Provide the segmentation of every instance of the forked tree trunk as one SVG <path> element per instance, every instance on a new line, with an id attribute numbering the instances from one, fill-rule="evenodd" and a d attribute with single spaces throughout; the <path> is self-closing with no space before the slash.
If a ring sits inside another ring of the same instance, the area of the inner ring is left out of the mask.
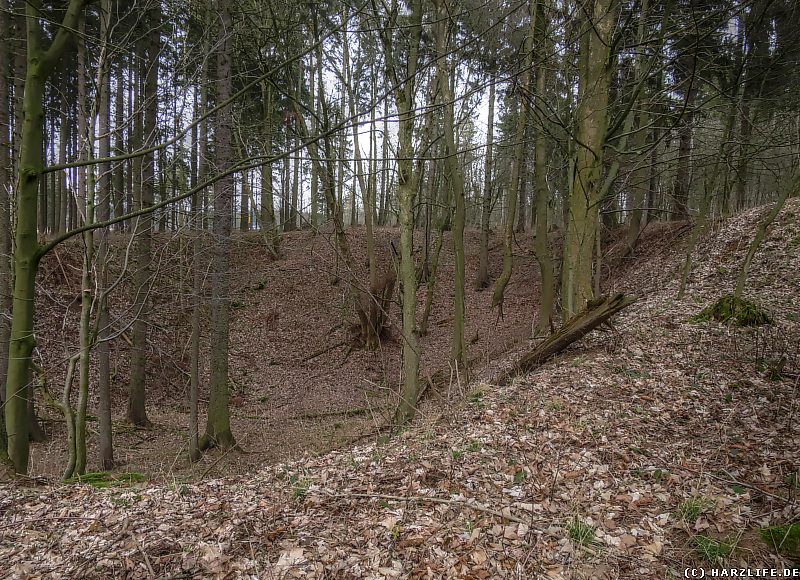
<path id="1" fill-rule="evenodd" d="M 413 253 L 414 215 L 414 205 L 419 183 L 418 170 L 415 175 L 412 158 L 414 150 L 413 139 L 416 81 L 422 28 L 423 0 L 412 0 L 410 7 L 410 24 L 407 29 L 408 38 L 408 56 L 405 69 L 400 69 L 394 58 L 393 30 L 397 19 L 396 12 L 380 31 L 388 83 L 395 88 L 393 94 L 398 115 L 398 201 L 400 237 L 400 275 L 402 310 L 402 329 L 403 383 L 400 390 L 400 398 L 394 419 L 397 424 L 403 424 L 414 416 L 419 395 L 419 369 L 420 353 L 418 339 L 416 335 L 416 312 L 417 298 L 416 271 Z"/>
<path id="2" fill-rule="evenodd" d="M 788 197 L 797 195 L 800 191 L 800 173 L 797 173 L 790 186 L 784 187 L 781 193 L 771 209 L 767 214 L 759 223 L 756 230 L 756 234 L 748 249 L 746 256 L 738 276 L 734 293 L 734 297 L 738 300 L 742 297 L 752 261 L 766 236 L 767 228 L 774 222 L 784 205 Z"/>
<path id="3" fill-rule="evenodd" d="M 464 337 L 465 317 L 465 269 L 464 232 L 466 218 L 464 176 L 459 161 L 455 140 L 454 100 L 450 84 L 450 64 L 446 55 L 448 32 L 448 21 L 449 8 L 446 0 L 436 0 L 438 26 L 437 39 L 437 68 L 439 95 L 444 109 L 443 120 L 445 154 L 445 167 L 452 198 L 455 206 L 452 235 L 455 266 L 454 279 L 454 310 L 451 361 L 457 371 L 468 373 L 466 345 Z"/>

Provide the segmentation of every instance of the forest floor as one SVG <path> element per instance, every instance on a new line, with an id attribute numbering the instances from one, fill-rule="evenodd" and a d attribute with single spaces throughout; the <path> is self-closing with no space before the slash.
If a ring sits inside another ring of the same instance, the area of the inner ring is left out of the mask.
<path id="1" fill-rule="evenodd" d="M 799 558 L 797 537 L 775 550 L 760 537 L 763 527 L 797 523 L 800 516 L 800 443 L 798 383 L 800 377 L 800 202 L 790 199 L 754 262 L 745 294 L 771 313 L 774 325 L 739 330 L 713 322 L 693 323 L 689 319 L 732 287 L 763 207 L 721 222 L 700 242 L 685 299 L 675 299 L 687 230 L 682 224 L 658 224 L 647 229 L 635 257 L 611 260 L 603 289 L 636 294 L 640 299 L 614 320 L 615 332 L 595 332 L 532 373 L 501 386 L 492 383 L 494 374 L 527 347 L 536 291 L 535 272 L 526 237 L 520 244 L 520 259 L 500 328 L 488 308 L 489 292 L 469 294 L 469 334 L 480 333 L 473 349 L 488 353 L 514 345 L 509 354 L 477 369 L 471 385 L 435 391 L 423 406 L 420 419 L 398 436 L 367 439 L 326 453 L 300 455 L 279 432 L 296 428 L 292 413 L 365 406 L 365 391 L 392 374 L 392 356 L 365 377 L 365 361 L 380 354 L 355 352 L 338 369 L 344 353 L 331 351 L 316 370 L 300 368 L 291 376 L 282 364 L 337 340 L 325 335 L 331 320 L 306 292 L 323 302 L 333 291 L 321 266 L 317 277 L 297 277 L 295 289 L 249 291 L 254 306 L 238 309 L 237 333 L 258 322 L 255 314 L 286 303 L 307 306 L 276 315 L 282 338 L 251 340 L 245 364 L 234 375 L 248 398 L 233 414 L 250 413 L 248 405 L 264 395 L 277 407 L 255 440 L 242 442 L 246 450 L 267 444 L 284 449 L 257 456 L 269 466 L 240 473 L 254 464 L 233 454 L 198 482 L 175 469 L 172 480 L 117 485 L 106 489 L 26 480 L 0 486 L 0 561 L 9 561 L 13 576 L 49 574 L 55 577 L 325 577 L 350 578 L 443 577 L 658 578 L 683 577 L 687 566 L 780 568 Z M 448 353 L 449 333 L 444 322 L 438 339 L 431 333 L 426 369 L 435 370 Z M 291 243 L 287 240 L 287 259 L 254 272 L 244 288 L 275 268 L 275 278 L 290 278 Z M 298 271 L 314 268 L 307 245 L 296 257 Z M 446 291 L 432 320 L 445 320 L 451 303 Z M 164 469 L 183 460 L 173 445 L 164 456 Z M 271 390 L 256 389 L 256 373 L 265 367 Z M 334 372 L 352 384 L 327 383 Z M 337 389 L 324 408 L 320 394 Z M 775 375 L 776 361 L 786 356 L 781 375 Z M 353 417 L 338 417 L 342 431 Z M 217 469 L 240 471 L 220 478 Z M 314 427 L 293 437 L 308 437 Z M 133 452 L 127 470 L 137 465 Z"/>
<path id="2" fill-rule="evenodd" d="M 113 328 L 123 336 L 114 343 L 112 379 L 116 460 L 125 471 L 140 472 L 153 479 L 194 478 L 212 468 L 214 474 L 245 473 L 267 464 L 331 450 L 375 432 L 377 427 L 385 424 L 395 407 L 401 362 L 398 303 L 391 305 L 389 336 L 375 352 L 350 347 L 355 316 L 350 305 L 346 282 L 330 283 L 337 270 L 344 279 L 344 263 L 337 263 L 330 232 L 314 236 L 308 230 L 283 234 L 281 259 L 272 262 L 264 250 L 260 233 L 237 236 L 231 262 L 231 306 L 230 366 L 232 429 L 242 450 L 221 457 L 213 452 L 195 465 L 187 460 L 190 315 L 192 300 L 188 255 L 191 247 L 185 238 L 156 236 L 148 358 L 147 410 L 153 428 L 134 428 L 125 421 L 129 368 L 129 323 L 133 319 L 132 286 L 126 275 L 116 298 L 111 301 Z M 530 235 L 518 236 L 515 258 L 515 276 L 507 290 L 502 320 L 491 309 L 491 288 L 478 293 L 473 287 L 477 275 L 479 232 L 466 232 L 468 269 L 466 334 L 476 370 L 530 336 L 538 285 Z M 80 253 L 76 243 L 47 258 L 41 275 L 38 361 L 55 398 L 62 392 L 67 355 L 76 348 L 80 287 Z M 451 339 L 454 262 L 450 234 L 445 235 L 427 335 L 420 340 L 423 351 L 421 374 L 426 379 L 447 373 Z M 66 452 L 63 418 L 57 409 L 39 408 L 48 440 L 33 446 L 30 471 L 32 475 L 59 476 Z M 392 268 L 390 245 L 397 230 L 386 228 L 376 232 L 379 272 Z M 349 239 L 358 267 L 366 266 L 364 228 L 352 229 Z M 490 273 L 496 279 L 502 268 L 502 243 L 499 236 L 491 242 Z M 208 398 L 208 357 L 203 355 L 200 430 L 205 429 L 204 411 Z M 464 387 L 459 377 L 453 377 L 445 387 L 447 398 L 462 400 Z M 111 268 L 119 268 L 128 239 L 120 237 L 113 244 L 117 253 Z M 419 314 L 421 318 L 425 300 L 425 285 L 419 290 Z M 89 436 L 90 458 L 96 443 L 96 431 Z M 203 349 L 207 349 L 209 328 L 203 328 Z M 422 263 L 422 242 L 417 257 Z M 368 280 L 365 270 L 359 279 Z"/>

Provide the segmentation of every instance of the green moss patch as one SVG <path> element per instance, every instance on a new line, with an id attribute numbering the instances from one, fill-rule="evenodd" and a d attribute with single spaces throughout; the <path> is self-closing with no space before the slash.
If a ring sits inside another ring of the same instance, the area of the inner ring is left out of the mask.
<path id="1" fill-rule="evenodd" d="M 100 472 L 91 472 L 68 479 L 65 483 L 82 483 L 87 484 L 99 489 L 115 487 L 127 486 L 145 481 L 146 477 L 141 473 L 134 472 L 124 473 L 114 473 L 102 471 Z"/>
<path id="2" fill-rule="evenodd" d="M 693 317 L 690 322 L 705 322 L 711 320 L 715 320 L 725 324 L 733 324 L 741 327 L 756 326 L 772 324 L 773 320 L 766 312 L 753 302 L 742 298 L 736 298 L 732 295 L 725 295 Z"/>
<path id="3" fill-rule="evenodd" d="M 762 528 L 759 532 L 762 539 L 773 549 L 778 553 L 792 560 L 796 563 L 800 563 L 800 524 L 792 524 L 792 525 Z"/>

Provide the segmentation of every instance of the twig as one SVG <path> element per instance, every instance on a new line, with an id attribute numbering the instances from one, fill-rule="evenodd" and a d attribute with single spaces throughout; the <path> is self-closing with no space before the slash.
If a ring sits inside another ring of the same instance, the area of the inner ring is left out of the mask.
<path id="1" fill-rule="evenodd" d="M 153 569 L 148 555 L 144 549 L 142 544 L 133 532 L 129 532 L 131 537 L 135 541 L 140 552 L 144 558 L 145 564 L 152 579 L 157 577 Z"/>
<path id="2" fill-rule="evenodd" d="M 342 346 L 346 345 L 349 341 L 347 338 L 334 344 L 323 348 L 309 355 L 302 360 L 302 362 L 308 362 L 330 351 Z"/>

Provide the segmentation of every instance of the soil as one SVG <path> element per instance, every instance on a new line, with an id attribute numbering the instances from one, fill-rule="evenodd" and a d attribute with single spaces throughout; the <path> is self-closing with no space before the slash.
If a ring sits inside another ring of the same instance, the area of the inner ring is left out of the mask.
<path id="1" fill-rule="evenodd" d="M 129 332 L 133 288 L 127 273 L 111 301 L 113 328 L 120 336 L 112 345 L 115 455 L 120 470 L 140 472 L 157 479 L 192 478 L 212 467 L 215 473 L 238 473 L 310 453 L 324 452 L 376 433 L 394 407 L 400 378 L 399 306 L 396 295 L 390 314 L 390 331 L 376 352 L 352 347 L 351 326 L 357 320 L 350 306 L 343 271 L 338 282 L 332 283 L 345 264 L 337 262 L 331 232 L 300 231 L 283 234 L 281 259 L 270 260 L 258 233 L 241 233 L 234 238 L 231 260 L 231 317 L 230 360 L 232 429 L 242 450 L 227 453 L 211 452 L 195 466 L 186 461 L 187 452 L 190 315 L 192 305 L 189 236 L 155 235 L 148 359 L 147 412 L 153 426 L 148 429 L 135 428 L 125 421 L 127 395 Z M 475 291 L 480 233 L 468 230 L 465 235 L 467 263 L 467 338 L 475 371 L 529 336 L 535 315 L 538 277 L 529 234 L 516 238 L 514 276 L 506 292 L 503 317 L 490 309 L 491 289 Z M 77 347 L 80 282 L 80 247 L 73 243 L 58 249 L 43 262 L 39 285 L 38 346 L 36 355 L 53 396 L 58 397 L 63 385 L 65 361 Z M 451 235 L 445 235 L 427 336 L 422 337 L 422 378 L 448 376 L 451 333 L 454 265 Z M 58 476 L 65 456 L 63 419 L 58 411 L 37 404 L 48 440 L 32 445 L 31 475 Z M 397 231 L 387 227 L 376 232 L 380 271 L 393 267 L 391 245 Z M 112 239 L 112 280 L 117 276 L 128 249 L 128 237 L 117 233 Z M 358 265 L 366 263 L 364 229 L 349 230 L 350 243 Z M 502 269 L 502 241 L 498 235 L 490 243 L 490 274 L 494 280 Z M 201 394 L 201 414 L 208 399 L 208 332 L 204 332 L 201 358 L 206 364 Z M 463 394 L 462 377 L 454 376 L 439 385 L 448 399 Z M 95 457 L 96 433 L 93 429 L 88 440 L 90 458 Z M 421 317 L 426 289 L 423 284 L 418 294 Z M 417 246 L 417 261 L 422 264 L 424 248 Z M 96 392 L 96 375 L 93 368 L 91 391 Z M 96 413 L 96 397 L 89 413 Z"/>

